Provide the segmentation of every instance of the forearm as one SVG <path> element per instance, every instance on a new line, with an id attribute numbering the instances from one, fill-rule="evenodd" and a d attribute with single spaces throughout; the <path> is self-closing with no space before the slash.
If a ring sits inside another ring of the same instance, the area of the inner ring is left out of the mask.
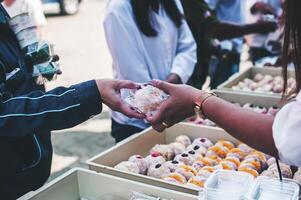
<path id="1" fill-rule="evenodd" d="M 277 156 L 277 150 L 273 138 L 272 128 L 274 117 L 260 114 L 241 108 L 225 101 L 216 97 L 211 97 L 203 104 L 203 110 L 206 116 L 211 120 L 215 122 L 233 136 L 243 142 L 253 147 L 270 155 Z"/>
<path id="2" fill-rule="evenodd" d="M 212 37 L 217 39 L 222 40 L 230 39 L 244 36 L 245 35 L 256 33 L 260 32 L 258 24 L 256 23 L 244 25 L 240 25 L 222 22 L 217 25 L 218 26 L 212 27 L 212 28 L 209 33 Z"/>
<path id="3" fill-rule="evenodd" d="M 90 81 L 75 85 L 69 88 L 60 87 L 52 90 L 46 93 L 39 91 L 35 91 L 23 96 L 14 97 L 6 101 L 0 103 L 1 110 L 0 115 L 0 136 L 11 137 L 21 137 L 35 133 L 46 131 L 58 130 L 72 127 L 87 120 L 93 115 L 99 114 L 102 108 L 100 95 L 95 83 L 95 81 Z"/>

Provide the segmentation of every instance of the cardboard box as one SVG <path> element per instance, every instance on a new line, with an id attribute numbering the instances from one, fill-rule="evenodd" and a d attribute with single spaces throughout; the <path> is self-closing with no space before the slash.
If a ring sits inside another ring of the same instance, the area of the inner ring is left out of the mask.
<path id="1" fill-rule="evenodd" d="M 174 190 L 195 195 L 198 195 L 198 191 L 182 185 L 172 184 L 162 180 L 138 174 L 124 172 L 119 170 L 114 169 L 114 166 L 123 161 L 127 161 L 130 156 L 137 154 L 144 156 L 148 155 L 151 148 L 157 144 L 167 144 L 173 142 L 177 136 L 182 135 L 186 135 L 193 139 L 200 137 L 206 137 L 215 142 L 221 139 L 225 139 L 233 142 L 237 144 L 238 141 L 220 128 L 207 127 L 194 125 L 186 123 L 181 123 L 165 130 L 163 133 L 158 133 L 151 128 L 147 129 L 144 131 L 135 135 L 134 135 L 118 144 L 110 149 L 94 157 L 87 161 L 90 169 L 94 171 L 112 175 L 136 181 L 143 183 Z"/>
<path id="2" fill-rule="evenodd" d="M 220 98 L 232 103 L 238 103 L 241 105 L 243 105 L 247 103 L 250 103 L 256 106 L 261 106 L 267 108 L 267 109 L 271 107 L 275 106 L 279 107 L 281 104 L 281 100 L 279 97 L 275 96 L 261 96 L 253 93 L 249 93 L 243 94 L 245 93 L 233 93 L 223 90 L 218 90 L 214 91 L 217 95 Z"/>
<path id="3" fill-rule="evenodd" d="M 177 192 L 140 183 L 108 175 L 103 174 L 99 174 L 88 170 L 78 168 L 72 170 L 68 172 L 36 191 L 28 194 L 18 199 L 21 200 L 78 200 L 82 199 L 93 200 L 103 200 L 107 196 L 113 194 L 121 198 L 117 199 L 130 199 L 130 194 L 134 191 L 143 193 L 149 195 L 153 195 L 158 196 L 164 198 L 178 200 L 197 200 L 198 197 L 187 194 Z"/>
<path id="4" fill-rule="evenodd" d="M 282 76 L 282 69 L 280 68 L 267 67 L 265 68 L 253 67 L 241 72 L 237 73 L 232 76 L 226 81 L 219 86 L 218 86 L 217 90 L 227 91 L 231 94 L 238 94 L 236 93 L 243 94 L 248 94 L 256 96 L 270 97 L 274 97 L 280 99 L 282 95 L 280 94 L 273 93 L 269 93 L 250 91 L 234 90 L 233 91 L 232 86 L 238 85 L 237 84 L 242 81 L 246 78 L 253 79 L 256 74 L 260 73 L 264 75 L 270 75 L 274 77 L 277 76 Z M 288 77 L 294 77 L 294 70 L 288 70 Z"/>

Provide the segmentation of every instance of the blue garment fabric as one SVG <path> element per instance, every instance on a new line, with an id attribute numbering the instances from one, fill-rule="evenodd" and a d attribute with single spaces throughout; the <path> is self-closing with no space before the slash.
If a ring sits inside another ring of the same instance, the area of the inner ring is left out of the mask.
<path id="1" fill-rule="evenodd" d="M 20 67 L 25 79 L 21 86 L 12 91 L 8 91 L 12 94 L 12 98 L 0 102 L 0 156 L 1 160 L 0 169 L 0 199 L 6 200 L 15 199 L 30 191 L 35 190 L 42 186 L 49 177 L 52 158 L 52 148 L 50 131 L 55 130 L 59 130 L 72 127 L 87 120 L 92 116 L 100 113 L 102 109 L 101 98 L 95 81 L 90 81 L 75 85 L 69 88 L 61 87 L 55 89 L 48 92 L 44 92 L 44 87 L 36 85 L 32 77 L 32 72 L 31 67 L 26 64 L 23 58 L 16 39 L 14 35 L 7 25 L 2 23 L 0 26 L 0 58 L 3 63 Z"/>

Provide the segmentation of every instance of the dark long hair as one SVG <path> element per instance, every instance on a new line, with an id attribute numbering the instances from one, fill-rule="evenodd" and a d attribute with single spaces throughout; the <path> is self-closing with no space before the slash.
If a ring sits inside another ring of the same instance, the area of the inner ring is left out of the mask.
<path id="1" fill-rule="evenodd" d="M 285 17 L 285 33 L 283 51 L 282 59 L 283 61 L 283 74 L 285 82 L 284 89 L 284 95 L 291 91 L 287 91 L 288 67 L 289 62 L 293 60 L 295 71 L 296 83 L 296 87 L 294 91 L 292 91 L 289 95 L 297 94 L 301 88 L 301 0 L 285 0 L 285 9 L 284 13 Z"/>
<path id="2" fill-rule="evenodd" d="M 131 0 L 131 4 L 136 22 L 139 29 L 143 34 L 149 37 L 152 37 L 157 36 L 158 33 L 153 26 L 150 14 L 151 11 L 154 10 L 159 7 L 160 3 L 163 6 L 166 12 L 169 17 L 178 28 L 181 25 L 183 17 L 181 13 L 174 0 Z"/>

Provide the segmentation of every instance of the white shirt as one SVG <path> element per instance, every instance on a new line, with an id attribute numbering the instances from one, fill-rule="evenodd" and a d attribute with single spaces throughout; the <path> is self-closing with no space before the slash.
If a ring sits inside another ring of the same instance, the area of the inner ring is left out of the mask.
<path id="1" fill-rule="evenodd" d="M 16 0 L 11 4 L 13 5 L 8 6 L 4 3 L 2 3 L 3 6 L 7 11 L 11 17 L 24 13 L 29 13 L 29 14 L 32 18 L 32 20 L 34 20 L 36 26 L 38 26 L 38 27 L 46 25 L 46 18 L 43 12 L 43 9 L 42 4 L 40 0 Z"/>
<path id="2" fill-rule="evenodd" d="M 257 14 L 253 15 L 250 10 L 253 6 L 256 3 L 260 2 L 265 3 L 269 5 L 273 8 L 274 8 L 279 17 L 282 13 L 281 0 L 248 0 L 245 2 L 246 16 L 246 22 L 249 23 L 255 23 L 259 21 L 262 17 L 262 15 L 261 14 Z M 264 47 L 268 34 L 250 34 L 252 35 L 248 35 L 245 37 L 248 45 L 252 47 L 259 48 L 264 48 Z"/>
<path id="3" fill-rule="evenodd" d="M 219 20 L 223 22 L 228 22 L 242 25 L 243 24 L 245 23 L 245 0 L 205 0 L 208 5 L 212 10 L 216 10 L 216 13 Z M 243 38 L 235 38 L 235 39 L 223 41 L 222 40 L 221 44 L 222 48 L 224 42 L 227 46 L 226 42 L 232 41 L 232 43 L 238 52 L 242 52 Z"/>
<path id="4" fill-rule="evenodd" d="M 297 97 L 295 102 L 292 102 L 283 107 L 280 111 L 276 116 L 273 127 L 273 135 L 276 146 L 279 152 L 280 159 L 286 163 L 294 166 L 301 167 L 301 93 L 299 93 Z"/>
<path id="5" fill-rule="evenodd" d="M 184 84 L 187 82 L 193 72 L 196 61 L 196 45 L 187 23 L 184 20 L 182 24 L 178 29 L 167 15 L 167 14 L 161 5 L 158 13 L 154 12 L 151 13 L 154 28 L 158 31 L 157 37 L 148 37 L 143 34 L 136 25 L 131 6 L 130 0 L 112 0 L 108 4 L 104 24 L 107 43 L 113 59 L 113 74 L 115 79 L 126 79 L 141 83 L 149 82 L 153 79 L 166 80 L 169 74 L 172 73 L 178 74 Z M 119 113 L 113 112 L 112 116 L 115 121 L 122 124 L 132 125 L 141 128 L 145 128 L 149 125 L 142 120 L 130 119 Z M 178 6 L 183 13 L 180 2 L 176 0 Z"/>

